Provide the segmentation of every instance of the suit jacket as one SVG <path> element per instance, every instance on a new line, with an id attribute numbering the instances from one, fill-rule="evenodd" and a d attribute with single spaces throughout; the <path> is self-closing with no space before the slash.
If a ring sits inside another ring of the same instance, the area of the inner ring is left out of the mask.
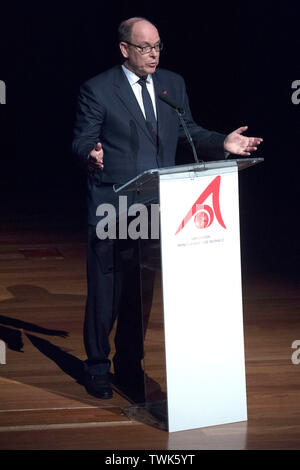
<path id="1" fill-rule="evenodd" d="M 112 202 L 108 196 L 106 186 L 116 183 L 123 183 L 134 177 L 140 173 L 151 168 L 173 166 L 175 162 L 175 157 L 178 140 L 186 137 L 175 110 L 157 98 L 156 103 L 158 127 L 157 136 L 153 136 L 148 128 L 144 117 L 129 83 L 120 64 L 90 79 L 81 86 L 80 90 L 76 120 L 74 129 L 73 150 L 83 165 L 87 163 L 89 153 L 95 146 L 97 142 L 101 142 L 104 150 L 104 171 L 98 170 L 88 173 L 88 194 L 90 221 L 98 205 L 103 202 Z M 225 135 L 202 128 L 193 121 L 183 78 L 177 74 L 163 69 L 158 69 L 153 75 L 153 82 L 156 96 L 161 93 L 167 94 L 171 99 L 179 104 L 185 111 L 184 117 L 197 149 L 204 160 L 224 158 L 224 150 L 223 146 Z"/>

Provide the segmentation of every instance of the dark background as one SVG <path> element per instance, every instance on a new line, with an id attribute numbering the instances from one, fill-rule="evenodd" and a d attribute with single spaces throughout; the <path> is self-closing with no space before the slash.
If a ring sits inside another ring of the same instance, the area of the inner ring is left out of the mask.
<path id="1" fill-rule="evenodd" d="M 1 6 L 1 55 L 0 78 L 7 83 L 7 104 L 0 106 L 0 185 L 1 189 L 0 216 L 3 231 L 8 225 L 18 230 L 31 225 L 39 229 L 48 225 L 59 230 L 67 224 L 74 232 L 84 229 L 84 188 L 82 178 L 70 149 L 78 89 L 82 82 L 116 64 L 120 59 L 117 38 L 117 26 L 123 19 L 133 16 L 144 16 L 157 25 L 164 44 L 160 65 L 180 73 L 185 78 L 194 119 L 205 127 L 227 133 L 242 125 L 249 125 L 248 135 L 264 137 L 264 142 L 255 155 L 265 157 L 264 163 L 243 171 L 240 175 L 240 196 L 242 252 L 244 259 L 263 263 L 271 270 L 278 270 L 282 275 L 299 274 L 299 173 L 300 105 L 294 105 L 291 100 L 293 80 L 300 79 L 299 53 L 300 49 L 299 21 L 300 13 L 299 1 L 267 1 L 219 2 L 187 1 L 173 4 L 161 1 L 92 1 L 57 3 L 7 2 Z"/>

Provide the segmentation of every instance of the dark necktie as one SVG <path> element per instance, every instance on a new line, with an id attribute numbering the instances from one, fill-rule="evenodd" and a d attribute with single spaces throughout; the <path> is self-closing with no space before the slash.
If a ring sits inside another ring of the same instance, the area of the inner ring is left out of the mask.
<path id="1" fill-rule="evenodd" d="M 144 107 L 146 118 L 146 120 L 147 126 L 151 132 L 157 134 L 157 121 L 155 115 L 151 98 L 146 85 L 146 79 L 142 78 L 141 78 L 138 82 L 142 88 L 142 96 Z"/>

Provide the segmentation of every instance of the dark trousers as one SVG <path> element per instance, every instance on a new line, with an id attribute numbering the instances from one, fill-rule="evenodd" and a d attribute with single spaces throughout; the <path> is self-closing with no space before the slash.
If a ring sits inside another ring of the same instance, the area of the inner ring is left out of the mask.
<path id="1" fill-rule="evenodd" d="M 109 357 L 111 351 L 109 337 L 115 322 L 118 318 L 115 339 L 115 346 L 116 352 L 113 359 L 115 372 L 121 379 L 126 376 L 127 381 L 141 373 L 141 362 L 143 355 L 143 340 L 141 306 L 139 256 L 138 251 L 138 241 L 132 240 L 100 240 L 97 236 L 95 226 L 89 226 L 88 237 L 87 268 L 87 297 L 84 326 L 84 341 L 87 357 L 85 364 L 85 370 L 92 375 L 108 373 L 111 363 Z"/>

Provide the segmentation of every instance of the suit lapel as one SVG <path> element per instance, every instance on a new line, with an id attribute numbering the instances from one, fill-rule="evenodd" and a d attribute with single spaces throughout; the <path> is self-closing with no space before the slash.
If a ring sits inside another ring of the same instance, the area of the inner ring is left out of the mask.
<path id="1" fill-rule="evenodd" d="M 165 129 L 165 124 L 167 123 L 168 117 L 168 109 L 158 97 L 158 95 L 164 92 L 164 88 L 163 84 L 160 79 L 158 73 L 156 72 L 153 76 L 153 80 L 155 92 L 156 102 L 156 108 L 158 124 L 158 135 L 159 141 L 161 140 Z"/>
<path id="2" fill-rule="evenodd" d="M 170 132 L 174 132 L 174 128 L 170 127 L 170 123 L 173 122 L 174 116 L 170 107 L 161 101 L 158 97 L 159 94 L 162 94 L 168 90 L 168 86 L 161 81 L 161 76 L 158 70 L 153 76 L 154 85 L 156 100 L 156 107 L 158 123 L 158 152 L 162 157 L 164 150 L 164 143 L 168 138 Z"/>
<path id="3" fill-rule="evenodd" d="M 153 137 L 151 135 L 146 125 L 146 121 L 134 94 L 128 81 L 121 67 L 121 66 L 116 68 L 116 72 L 114 86 L 115 84 L 115 91 L 119 98 L 121 100 L 135 120 L 150 140 L 154 143 Z"/>

